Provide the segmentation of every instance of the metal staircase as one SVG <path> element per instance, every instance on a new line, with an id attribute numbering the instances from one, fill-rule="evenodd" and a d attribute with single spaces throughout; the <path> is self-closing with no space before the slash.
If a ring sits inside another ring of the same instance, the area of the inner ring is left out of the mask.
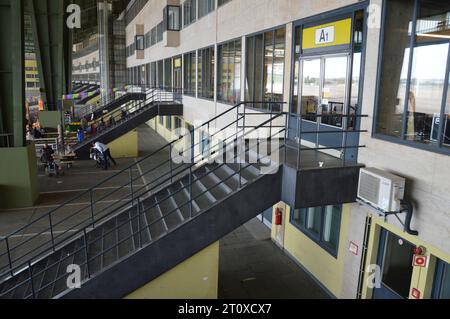
<path id="1" fill-rule="evenodd" d="M 288 153 L 295 149 L 287 140 L 289 115 L 282 112 L 257 112 L 249 110 L 246 103 L 240 103 L 202 125 L 179 137 L 132 165 L 30 223 L 0 241 L 0 298 L 121 298 L 141 287 L 202 250 L 283 199 L 283 188 L 290 187 L 283 179 L 284 171 L 280 168 L 292 158 L 300 159 L 302 151 L 310 151 L 299 144 L 296 149 L 299 155 Z M 80 289 L 68 289 L 68 265 L 80 266 L 82 284 Z M 104 187 L 115 181 L 123 181 L 120 188 L 105 192 Z M 69 207 L 84 198 L 88 203 L 75 211 Z M 34 232 L 29 237 L 20 237 L 21 234 Z M 297 160 L 295 171 L 302 168 Z M 310 167 L 304 167 L 309 171 L 315 171 Z M 179 161 L 181 155 L 186 161 Z"/>
<path id="2" fill-rule="evenodd" d="M 116 107 L 111 111 L 107 113 L 102 113 L 102 116 L 91 122 L 91 126 L 94 122 L 97 129 L 96 133 L 91 135 L 83 142 L 71 145 L 71 149 L 77 154 L 77 158 L 82 159 L 89 159 L 90 148 L 92 147 L 92 143 L 98 141 L 107 144 L 129 132 L 144 123 L 157 116 L 172 116 L 174 115 L 183 116 L 183 105 L 175 101 L 174 93 L 155 89 L 149 89 L 142 96 L 141 92 L 137 94 L 144 97 L 144 99 L 133 100 L 130 94 L 116 100 Z M 108 107 L 104 106 L 104 112 Z M 95 112 L 100 112 L 103 110 L 98 110 Z"/>

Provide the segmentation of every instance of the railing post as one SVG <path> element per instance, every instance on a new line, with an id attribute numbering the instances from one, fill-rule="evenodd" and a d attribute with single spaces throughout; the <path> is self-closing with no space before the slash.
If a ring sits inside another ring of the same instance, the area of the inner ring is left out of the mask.
<path id="1" fill-rule="evenodd" d="M 11 275 L 13 276 L 13 272 L 12 261 L 10 248 L 9 243 L 9 238 L 7 237 L 6 236 L 5 240 L 7 252 L 9 265 Z"/>
<path id="2" fill-rule="evenodd" d="M 28 261 L 28 267 L 29 271 L 30 281 L 32 292 L 33 299 L 36 299 L 36 294 L 34 286 L 34 280 L 32 268 L 31 261 Z"/>
<path id="3" fill-rule="evenodd" d="M 84 228 L 83 231 L 83 239 L 85 251 L 86 267 L 88 278 L 88 279 L 91 278 L 90 268 L 89 263 L 88 243 L 86 228 Z"/>
<path id="4" fill-rule="evenodd" d="M 138 248 L 142 248 L 142 232 L 141 234 L 142 229 L 141 222 L 141 215 L 140 200 L 138 196 L 137 200 L 137 204 L 138 222 Z"/>
<path id="5" fill-rule="evenodd" d="M 193 201 L 192 186 L 193 182 L 192 173 L 192 166 L 191 164 L 189 171 L 190 169 L 189 176 L 189 192 L 190 214 L 190 218 L 194 217 L 193 216 Z"/>
<path id="6" fill-rule="evenodd" d="M 132 207 L 134 204 L 134 194 L 133 179 L 132 172 L 132 168 L 131 166 L 129 170 L 130 186 L 130 191 L 132 203 Z"/>
<path id="7" fill-rule="evenodd" d="M 49 218 L 50 230 L 52 245 L 52 248 L 55 253 L 55 247 L 54 234 L 52 220 L 51 213 L 48 214 Z"/>
<path id="8" fill-rule="evenodd" d="M 173 182 L 173 169 L 172 152 L 172 144 L 169 144 L 169 156 L 170 172 L 170 178 L 172 184 Z"/>
<path id="9" fill-rule="evenodd" d="M 95 216 L 94 209 L 93 196 L 93 192 L 94 191 L 90 190 L 90 201 L 91 213 L 92 227 L 95 227 Z"/>

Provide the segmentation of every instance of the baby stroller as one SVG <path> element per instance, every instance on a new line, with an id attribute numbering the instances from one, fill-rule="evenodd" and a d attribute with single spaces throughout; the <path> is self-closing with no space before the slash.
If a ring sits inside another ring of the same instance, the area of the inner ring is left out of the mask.
<path id="1" fill-rule="evenodd" d="M 96 149 L 92 148 L 91 149 L 90 154 L 90 158 L 95 161 L 96 161 L 96 168 L 103 168 L 105 163 L 104 164 L 105 159 L 103 154 Z"/>

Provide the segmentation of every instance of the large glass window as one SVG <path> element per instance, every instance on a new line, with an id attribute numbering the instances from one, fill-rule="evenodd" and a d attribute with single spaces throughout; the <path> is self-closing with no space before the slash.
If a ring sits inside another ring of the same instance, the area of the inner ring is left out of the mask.
<path id="1" fill-rule="evenodd" d="M 215 9 L 215 0 L 198 0 L 198 18 L 200 18 L 206 15 L 211 12 Z"/>
<path id="2" fill-rule="evenodd" d="M 285 53 L 285 28 L 281 29 L 270 31 L 247 38 L 247 60 L 246 99 L 260 102 L 265 101 L 272 102 L 283 102 L 284 73 Z M 270 104 L 264 105 L 259 104 L 254 107 L 266 109 L 270 109 Z"/>
<path id="3" fill-rule="evenodd" d="M 145 48 L 144 43 L 144 39 L 145 39 L 143 35 L 136 35 L 135 39 L 136 49 L 137 50 L 144 50 Z"/>
<path id="4" fill-rule="evenodd" d="M 333 205 L 329 206 L 309 208 L 305 209 L 299 209 L 291 211 L 290 222 L 296 227 L 321 246 L 326 250 L 335 256 L 337 255 L 339 241 L 342 206 L 338 205 Z"/>
<path id="5" fill-rule="evenodd" d="M 387 6 L 385 24 L 383 54 L 376 131 L 380 134 L 400 138 L 410 143 L 425 145 L 429 147 L 440 147 L 446 144 L 446 127 L 448 123 L 448 116 L 441 117 L 441 112 L 448 113 L 443 102 L 446 89 L 448 85 L 445 80 L 448 69 L 447 61 L 449 52 L 450 10 L 450 2 L 439 2 L 438 6 L 434 0 L 422 0 L 410 1 L 394 0 L 386 2 Z M 417 20 L 413 19 L 416 14 Z"/>
<path id="6" fill-rule="evenodd" d="M 164 62 L 165 61 L 161 60 L 157 62 L 157 72 L 158 82 L 157 86 L 162 89 L 164 85 Z"/>
<path id="7" fill-rule="evenodd" d="M 198 96 L 211 99 L 214 97 L 214 67 L 215 63 L 214 58 L 214 47 L 198 50 Z"/>
<path id="8" fill-rule="evenodd" d="M 184 55 L 184 94 L 189 95 L 195 95 L 196 85 L 196 54 L 195 52 L 191 52 Z"/>
<path id="9" fill-rule="evenodd" d="M 196 14 L 197 8 L 196 4 L 197 0 L 186 0 L 183 4 L 183 26 L 187 26 L 192 23 L 196 20 Z"/>
<path id="10" fill-rule="evenodd" d="M 218 77 L 217 98 L 218 100 L 232 104 L 236 104 L 240 101 L 241 85 L 241 65 L 242 55 L 241 40 L 236 40 L 218 46 Z"/>

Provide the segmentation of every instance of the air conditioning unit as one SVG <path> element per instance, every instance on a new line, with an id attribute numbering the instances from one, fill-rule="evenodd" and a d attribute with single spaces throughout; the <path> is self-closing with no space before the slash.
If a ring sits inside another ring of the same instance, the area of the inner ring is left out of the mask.
<path id="1" fill-rule="evenodd" d="M 358 199 L 383 212 L 383 213 L 394 212 L 399 212 L 401 208 L 401 202 L 404 198 L 405 184 L 405 178 L 403 178 L 376 168 L 365 168 L 360 170 L 358 193 Z"/>

